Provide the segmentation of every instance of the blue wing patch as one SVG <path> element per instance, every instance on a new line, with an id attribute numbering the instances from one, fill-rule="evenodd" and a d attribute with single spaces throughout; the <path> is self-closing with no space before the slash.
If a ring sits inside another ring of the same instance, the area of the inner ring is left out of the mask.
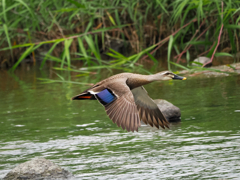
<path id="1" fill-rule="evenodd" d="M 97 99 L 101 102 L 99 103 L 102 103 L 104 106 L 112 102 L 116 99 L 116 96 L 108 89 L 104 89 L 104 90 L 96 94 Z"/>

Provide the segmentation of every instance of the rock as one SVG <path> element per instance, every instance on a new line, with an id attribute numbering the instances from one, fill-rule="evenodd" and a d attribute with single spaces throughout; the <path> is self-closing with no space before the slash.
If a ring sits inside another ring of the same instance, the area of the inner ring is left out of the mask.
<path id="1" fill-rule="evenodd" d="M 192 63 L 193 66 L 201 66 L 206 63 L 210 61 L 211 59 L 207 57 L 199 57 L 195 59 L 194 59 Z M 208 67 L 212 66 L 212 63 L 210 63 L 205 66 L 203 67 Z M 202 65 L 199 65 L 200 62 Z"/>
<path id="2" fill-rule="evenodd" d="M 46 180 L 61 179 L 70 179 L 74 177 L 71 173 L 65 170 L 59 166 L 50 161 L 45 159 L 46 158 L 35 158 L 31 160 L 24 163 L 20 164 L 7 174 L 3 179 L 4 180 L 10 180 L 25 179 L 23 180 L 32 179 L 42 179 Z"/>
<path id="3" fill-rule="evenodd" d="M 171 103 L 165 100 L 161 99 L 157 99 L 153 101 L 156 103 L 163 114 L 169 122 L 177 122 L 181 121 L 181 112 L 179 108 L 175 106 Z"/>

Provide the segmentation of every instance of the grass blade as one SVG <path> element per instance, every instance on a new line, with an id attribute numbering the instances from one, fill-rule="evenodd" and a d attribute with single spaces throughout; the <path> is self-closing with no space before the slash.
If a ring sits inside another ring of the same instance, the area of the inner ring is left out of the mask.
<path id="1" fill-rule="evenodd" d="M 4 0 L 2 0 L 2 7 L 3 13 L 2 11 L 5 22 L 7 22 L 6 9 L 6 1 Z"/>
<path id="2" fill-rule="evenodd" d="M 6 35 L 7 41 L 11 52 L 11 56 L 13 56 L 12 51 L 12 47 L 10 38 L 8 33 L 8 29 L 6 24 L 3 24 L 4 31 Z"/>
<path id="3" fill-rule="evenodd" d="M 170 63 L 180 68 L 187 70 L 188 70 L 190 69 L 184 66 L 170 61 Z"/>
<path id="4" fill-rule="evenodd" d="M 40 66 L 40 69 L 42 69 L 48 57 L 48 55 L 50 55 L 55 48 L 59 42 L 54 43 L 53 45 L 47 53 L 44 58 Z"/>
<path id="5" fill-rule="evenodd" d="M 172 71 L 171 70 L 170 63 L 170 58 L 173 45 L 173 36 L 171 35 L 169 40 L 168 47 L 168 59 L 167 57 L 168 63 L 168 70 Z"/>
<path id="6" fill-rule="evenodd" d="M 232 57 L 234 56 L 228 53 L 222 52 L 219 53 L 215 53 L 215 55 L 216 57 L 221 56 L 228 56 Z"/>
<path id="7" fill-rule="evenodd" d="M 23 60 L 34 50 L 34 46 L 33 45 L 31 46 L 30 47 L 25 50 L 27 51 L 24 51 L 24 52 L 20 57 L 18 60 L 10 70 L 11 71 L 13 72 L 16 68 L 21 62 Z"/>
<path id="8" fill-rule="evenodd" d="M 97 59 L 99 64 L 101 65 L 102 64 L 101 61 L 101 57 L 95 46 L 95 44 L 92 38 L 92 36 L 85 36 L 85 39 L 89 46 L 91 50 L 92 53 L 93 51 L 93 53 Z"/>

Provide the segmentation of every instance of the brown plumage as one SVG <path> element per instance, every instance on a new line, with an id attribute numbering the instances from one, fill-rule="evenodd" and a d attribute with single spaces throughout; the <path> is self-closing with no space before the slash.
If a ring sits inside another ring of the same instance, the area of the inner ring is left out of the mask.
<path id="1" fill-rule="evenodd" d="M 141 120 L 146 124 L 159 128 L 159 126 L 163 128 L 168 127 L 168 122 L 158 107 L 148 95 L 147 92 L 142 85 L 144 85 L 154 81 L 166 80 L 175 79 L 185 80 L 186 78 L 178 76 L 169 71 L 165 71 L 152 75 L 144 75 L 129 73 L 123 73 L 112 76 L 96 84 L 90 88 L 86 90 L 80 94 L 72 98 L 74 100 L 98 100 L 105 108 L 105 110 L 110 119 L 120 127 L 120 126 L 128 131 L 138 131 L 138 129 L 141 125 L 140 120 Z"/>

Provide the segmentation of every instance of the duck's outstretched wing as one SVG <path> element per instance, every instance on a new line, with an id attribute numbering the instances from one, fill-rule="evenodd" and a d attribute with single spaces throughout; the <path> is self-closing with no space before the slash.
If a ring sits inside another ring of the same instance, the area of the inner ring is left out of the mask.
<path id="1" fill-rule="evenodd" d="M 138 127 L 141 126 L 140 118 L 138 112 L 137 107 L 135 103 L 133 95 L 128 86 L 124 84 L 119 85 L 118 83 L 113 83 L 115 84 L 110 84 L 104 89 L 99 92 L 95 94 L 96 99 L 105 107 L 105 110 L 110 119 L 120 127 L 121 125 L 122 129 L 126 129 L 129 133 L 129 131 L 135 132 L 133 131 L 138 131 Z"/>
<path id="2" fill-rule="evenodd" d="M 160 126 L 165 129 L 165 127 L 169 128 L 168 125 L 169 124 L 168 122 L 158 107 L 148 95 L 146 90 L 142 86 L 131 90 L 134 97 L 135 103 L 137 106 L 138 111 L 141 119 L 145 124 L 149 124 L 153 127 L 154 124 L 158 129 Z"/>

